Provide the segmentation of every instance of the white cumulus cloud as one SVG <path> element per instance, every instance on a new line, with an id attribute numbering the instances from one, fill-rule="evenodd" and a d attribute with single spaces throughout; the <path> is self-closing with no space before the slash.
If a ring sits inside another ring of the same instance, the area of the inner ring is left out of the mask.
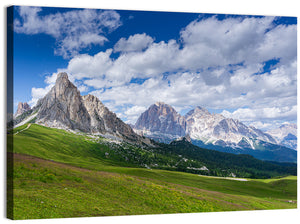
<path id="1" fill-rule="evenodd" d="M 32 98 L 30 102 L 29 100 L 29 104 L 31 107 L 35 106 L 39 99 L 44 97 L 51 89 L 54 85 L 55 84 L 51 84 L 49 85 L 44 88 L 37 88 L 33 87 L 31 91 L 31 94 Z"/>
<path id="2" fill-rule="evenodd" d="M 110 10 L 106 10 L 106 11 L 90 9 L 76 10 L 72 10 L 62 13 L 58 12 L 54 14 L 40 15 L 43 9 L 39 7 L 20 6 L 18 11 L 21 19 L 15 19 L 14 24 L 14 29 L 16 33 L 35 34 L 43 33 L 54 37 L 56 40 L 56 45 L 55 54 L 61 55 L 65 58 L 68 58 L 77 54 L 80 50 L 93 45 L 102 45 L 108 40 L 105 36 L 107 32 L 110 32 L 116 29 L 121 25 L 120 16 L 117 12 Z"/>
<path id="3" fill-rule="evenodd" d="M 128 39 L 124 38 L 121 38 L 114 46 L 114 51 L 117 52 L 124 52 L 141 51 L 148 47 L 149 45 L 153 43 L 154 39 L 144 33 L 142 34 L 137 34 L 129 36 L 129 38 Z"/>
<path id="4" fill-rule="evenodd" d="M 219 20 L 215 17 L 194 20 L 180 31 L 178 40 L 173 39 L 155 42 L 155 39 L 145 34 L 135 34 L 126 38 L 122 38 L 115 44 L 113 49 L 108 49 L 94 55 L 82 54 L 77 55 L 70 60 L 67 67 L 60 70 L 66 72 L 86 90 L 92 86 L 95 90 L 90 93 L 97 96 L 124 119 L 134 123 L 140 113 L 146 108 L 157 101 L 162 101 L 183 110 L 197 106 L 202 106 L 212 109 L 222 109 L 224 115 L 265 128 L 269 126 L 271 119 L 277 122 L 290 121 L 295 121 L 297 117 L 296 109 L 297 99 L 297 34 L 295 25 L 278 25 L 274 23 L 276 17 L 231 17 Z M 275 60 L 279 62 L 266 70 L 264 69 L 269 60 Z M 117 57 L 112 56 L 113 52 L 121 52 Z M 46 78 L 50 83 L 54 76 Z M 140 81 L 134 83 L 135 79 Z M 35 10 L 36 15 L 39 10 Z"/>
<path id="5" fill-rule="evenodd" d="M 289 121 L 294 120 L 297 114 L 297 106 L 286 106 L 282 107 L 275 107 L 257 108 L 251 109 L 253 108 L 240 108 L 231 113 L 225 110 L 222 113 L 224 116 L 229 117 L 243 121 L 260 120 L 287 120 Z"/>

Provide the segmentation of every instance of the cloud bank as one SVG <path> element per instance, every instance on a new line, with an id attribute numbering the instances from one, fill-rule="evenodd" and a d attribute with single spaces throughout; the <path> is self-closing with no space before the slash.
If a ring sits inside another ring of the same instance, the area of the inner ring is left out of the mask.
<path id="1" fill-rule="evenodd" d="M 117 52 L 126 52 L 141 51 L 148 47 L 149 45 L 153 43 L 154 39 L 144 33 L 142 34 L 137 34 L 129 36 L 129 38 L 128 39 L 124 38 L 121 38 L 114 46 L 114 51 Z"/>
<path id="2" fill-rule="evenodd" d="M 64 58 L 68 58 L 72 56 L 77 55 L 79 51 L 85 48 L 90 47 L 93 45 L 102 45 L 109 40 L 105 37 L 106 33 L 111 32 L 118 28 L 121 24 L 120 20 L 120 16 L 117 12 L 109 10 L 104 11 L 91 9 L 77 10 L 73 10 L 62 13 L 58 12 L 54 14 L 45 15 L 45 16 L 40 15 L 43 9 L 39 7 L 20 6 L 18 10 L 20 18 L 14 20 L 14 32 L 34 35 L 35 34 L 46 34 L 52 36 L 56 41 L 56 46 L 55 53 L 64 57 Z"/>
<path id="3" fill-rule="evenodd" d="M 230 17 L 220 20 L 215 16 L 195 20 L 180 30 L 180 38 L 155 42 L 155 38 L 145 34 L 133 34 L 128 37 L 124 37 L 117 41 L 113 48 L 102 51 L 94 55 L 76 55 L 69 62 L 67 67 L 60 69 L 69 73 L 74 80 L 80 83 L 82 89 L 93 88 L 91 93 L 99 97 L 112 110 L 118 114 L 127 122 L 134 123 L 142 111 L 157 101 L 163 101 L 177 108 L 182 112 L 199 105 L 212 109 L 223 110 L 224 115 L 264 127 L 268 127 L 268 122 L 275 121 L 281 122 L 290 121 L 294 122 L 297 118 L 296 112 L 297 98 L 297 30 L 296 25 L 276 25 L 277 17 Z M 115 52 L 119 53 L 118 57 L 111 56 Z"/>

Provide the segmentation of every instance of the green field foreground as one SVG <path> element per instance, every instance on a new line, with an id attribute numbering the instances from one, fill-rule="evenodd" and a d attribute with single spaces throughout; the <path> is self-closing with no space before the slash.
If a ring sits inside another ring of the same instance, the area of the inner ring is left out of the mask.
<path id="1" fill-rule="evenodd" d="M 179 172 L 131 167 L 124 167 L 105 157 L 106 146 L 102 145 L 101 152 L 95 157 L 92 149 L 100 145 L 86 139 L 86 136 L 77 136 L 62 130 L 52 129 L 32 124 L 28 129 L 24 130 L 27 126 L 20 127 L 16 131 L 25 130 L 14 135 L 13 155 L 14 159 L 13 188 L 14 198 L 13 219 L 59 218 L 68 217 L 78 217 L 124 215 L 206 212 L 247 210 L 276 209 L 297 208 L 297 177 L 292 176 L 278 179 L 240 181 L 236 180 L 208 177 Z"/>

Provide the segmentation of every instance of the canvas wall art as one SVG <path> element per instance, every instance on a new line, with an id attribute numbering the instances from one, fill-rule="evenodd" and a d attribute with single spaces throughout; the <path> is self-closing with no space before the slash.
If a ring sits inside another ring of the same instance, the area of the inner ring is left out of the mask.
<path id="1" fill-rule="evenodd" d="M 21 6 L 7 7 L 7 217 L 15 220 L 84 217 L 236 211 L 283 209 L 297 209 L 297 17 L 170 12 Z"/>

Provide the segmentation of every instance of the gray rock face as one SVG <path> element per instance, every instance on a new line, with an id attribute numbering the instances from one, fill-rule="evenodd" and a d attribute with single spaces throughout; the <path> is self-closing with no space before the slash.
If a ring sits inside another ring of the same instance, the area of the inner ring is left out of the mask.
<path id="1" fill-rule="evenodd" d="M 85 132 L 92 133 L 107 134 L 140 142 L 150 142 L 148 139 L 144 139 L 133 132 L 130 126 L 126 124 L 116 116 L 116 114 L 108 110 L 98 98 L 92 95 L 81 96 L 76 86 L 70 82 L 66 73 L 59 73 L 55 85 L 44 98 L 40 99 L 37 104 L 38 112 L 36 118 L 36 123 L 51 127 L 75 130 L 79 130 Z"/>
<path id="2" fill-rule="evenodd" d="M 90 130 L 93 133 L 99 132 L 102 133 L 106 132 L 110 133 L 114 133 L 118 135 L 124 136 L 132 140 L 138 140 L 140 137 L 135 134 L 130 126 L 126 124 L 120 119 L 116 116 L 116 114 L 112 112 L 106 107 L 103 104 L 98 98 L 94 96 L 89 94 L 90 95 L 83 96 L 82 99 L 85 107 L 91 119 Z"/>
<path id="3" fill-rule="evenodd" d="M 150 108 L 143 113 L 142 113 L 135 125 L 135 129 L 146 130 L 150 132 L 158 132 L 163 134 L 167 134 L 177 136 L 184 136 L 185 134 L 186 123 L 184 117 L 183 117 L 175 111 L 175 109 L 164 103 L 158 102 L 148 107 Z"/>
<path id="4" fill-rule="evenodd" d="M 195 116 L 196 113 L 198 117 L 206 115 L 210 115 L 209 111 L 205 108 L 198 106 L 196 108 L 189 111 L 185 116 L 185 117 L 189 118 L 187 117 Z"/>
<path id="5" fill-rule="evenodd" d="M 157 139 L 160 141 L 166 139 L 170 141 L 186 135 L 187 133 L 193 140 L 200 140 L 205 144 L 211 144 L 236 148 L 250 148 L 254 149 L 257 147 L 257 143 L 262 141 L 276 144 L 275 140 L 272 136 L 253 127 L 249 127 L 245 125 L 240 121 L 225 117 L 220 114 L 212 114 L 206 109 L 199 106 L 189 112 L 184 116 L 182 116 L 175 111 L 171 106 L 163 103 L 157 103 L 150 106 L 148 110 L 141 114 L 134 127 L 136 131 L 152 138 Z"/>
<path id="6" fill-rule="evenodd" d="M 249 127 L 245 125 L 241 122 L 237 120 L 225 117 L 219 114 L 211 114 L 205 109 L 198 107 L 185 115 L 187 123 L 187 129 L 186 131 L 190 134 L 191 138 L 203 141 L 205 143 L 210 144 L 214 144 L 223 146 L 240 147 L 255 148 L 255 139 L 268 142 L 272 143 L 276 143 L 274 139 L 268 134 L 263 132 L 260 130 L 253 127 Z"/>
<path id="7" fill-rule="evenodd" d="M 15 118 L 20 115 L 27 111 L 31 110 L 31 108 L 27 103 L 27 102 L 22 103 L 21 101 L 20 103 L 19 101 L 17 110 L 14 116 Z"/>
<path id="8" fill-rule="evenodd" d="M 106 108 L 98 98 L 92 95 L 85 95 L 87 96 L 82 96 L 82 101 L 89 115 L 90 119 L 90 131 L 95 133 L 96 132 L 102 132 L 106 130 L 105 127 L 105 123 L 101 115 Z"/>
<path id="9" fill-rule="evenodd" d="M 45 97 L 38 101 L 37 106 L 40 107 L 37 117 L 36 123 L 42 123 L 48 126 L 52 127 L 67 128 L 75 130 L 76 129 L 86 132 L 90 132 L 90 126 L 91 120 L 89 115 L 82 101 L 80 93 L 74 85 L 70 82 L 66 73 L 59 73 L 55 85 L 49 92 Z"/>

